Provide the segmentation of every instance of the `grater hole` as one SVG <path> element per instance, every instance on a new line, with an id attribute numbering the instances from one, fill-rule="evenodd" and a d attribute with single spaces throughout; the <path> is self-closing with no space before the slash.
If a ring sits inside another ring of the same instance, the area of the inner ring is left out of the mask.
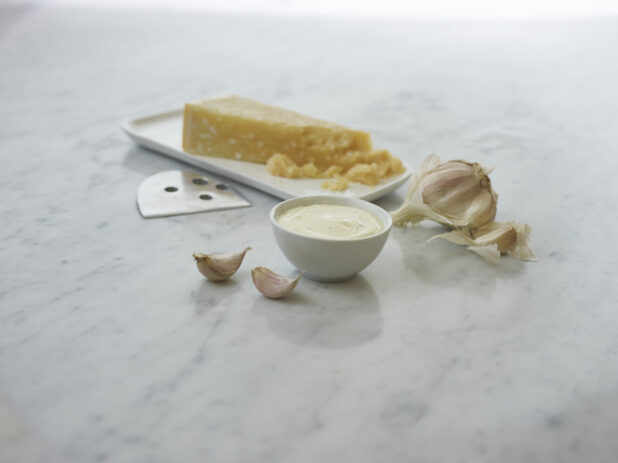
<path id="1" fill-rule="evenodd" d="M 201 194 L 199 197 L 200 199 L 205 200 L 211 200 L 212 198 L 212 196 L 208 194 Z"/>
<path id="2" fill-rule="evenodd" d="M 209 181 L 205 178 L 194 178 L 192 181 L 193 184 L 200 185 L 205 185 L 209 183 Z"/>
<path id="3" fill-rule="evenodd" d="M 228 186 L 224 184 L 220 184 L 222 183 L 216 185 L 216 188 L 220 190 L 227 190 L 228 188 Z"/>
<path id="4" fill-rule="evenodd" d="M 178 188 L 173 186 L 169 186 L 165 188 L 165 191 L 168 192 L 174 192 L 178 191 Z"/>

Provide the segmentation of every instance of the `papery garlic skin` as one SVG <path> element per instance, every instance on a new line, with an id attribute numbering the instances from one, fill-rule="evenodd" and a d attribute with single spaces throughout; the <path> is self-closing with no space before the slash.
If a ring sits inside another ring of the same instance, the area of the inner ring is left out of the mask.
<path id="1" fill-rule="evenodd" d="M 475 229 L 466 228 L 437 235 L 430 238 L 429 241 L 439 238 L 458 244 L 470 246 L 485 246 L 495 244 L 499 252 L 502 254 L 506 252 L 514 246 L 517 240 L 517 235 L 516 231 L 512 225 L 508 223 L 491 222 L 482 227 Z"/>
<path id="2" fill-rule="evenodd" d="M 265 296 L 271 298 L 282 298 L 291 292 L 296 286 L 301 277 L 301 273 L 295 278 L 288 278 L 273 272 L 267 268 L 263 267 L 258 267 L 251 270 L 254 286 Z"/>
<path id="3" fill-rule="evenodd" d="M 501 254 L 496 244 L 480 246 L 468 246 L 466 249 L 477 254 L 484 259 L 496 265 L 500 263 Z"/>
<path id="4" fill-rule="evenodd" d="M 195 252 L 192 254 L 197 264 L 198 269 L 202 275 L 211 281 L 220 282 L 228 279 L 235 274 L 242 263 L 245 255 L 252 248 L 248 247 L 239 253 L 227 254 L 211 255 Z"/>
<path id="5" fill-rule="evenodd" d="M 467 246 L 468 249 L 478 254 L 485 259 L 495 263 L 499 260 L 499 256 L 508 253 L 522 260 L 534 261 L 536 258 L 529 246 L 529 237 L 531 230 L 530 226 L 526 224 L 521 224 L 514 222 L 491 222 L 477 229 L 465 228 L 433 236 L 428 241 L 440 238 L 458 244 Z"/>
<path id="6" fill-rule="evenodd" d="M 525 261 L 536 261 L 537 259 L 530 247 L 529 243 L 529 239 L 531 231 L 531 227 L 526 224 L 521 224 L 514 222 L 509 222 L 513 227 L 517 234 L 517 240 L 515 244 L 508 252 L 515 257 Z"/>
<path id="7" fill-rule="evenodd" d="M 435 221 L 452 228 L 461 228 L 465 227 L 476 228 L 492 221 L 496 216 L 497 196 L 491 186 L 491 182 L 488 175 L 491 171 L 478 164 L 460 160 L 449 161 L 442 163 L 437 155 L 433 154 L 427 157 L 413 174 L 405 201 L 399 209 L 391 212 L 395 224 L 399 225 L 414 224 L 426 219 Z"/>

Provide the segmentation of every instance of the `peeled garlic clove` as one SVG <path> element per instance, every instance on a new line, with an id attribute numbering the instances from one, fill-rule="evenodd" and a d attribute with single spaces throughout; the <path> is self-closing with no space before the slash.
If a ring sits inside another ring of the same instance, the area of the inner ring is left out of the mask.
<path id="1" fill-rule="evenodd" d="M 439 238 L 458 244 L 467 246 L 468 249 L 478 254 L 485 259 L 495 263 L 498 256 L 508 253 L 523 260 L 535 260 L 534 255 L 530 249 L 528 243 L 529 236 L 531 229 L 528 225 L 511 222 L 502 223 L 498 222 L 491 222 L 477 229 L 465 228 L 434 236 L 427 241 Z"/>
<path id="2" fill-rule="evenodd" d="M 472 163 L 461 160 L 450 161 L 442 163 L 436 155 L 431 155 L 424 160 L 416 171 L 411 181 L 405 201 L 399 209 L 391 213 L 396 224 L 416 223 L 426 219 L 432 220 L 453 228 L 469 227 L 474 228 L 479 227 L 495 219 L 497 203 L 497 194 L 493 191 L 488 175 L 491 171 L 476 163 Z"/>
<path id="3" fill-rule="evenodd" d="M 203 276 L 205 276 L 208 280 L 217 282 L 226 280 L 232 276 L 238 269 L 242 263 L 246 252 L 252 248 L 248 247 L 241 252 L 233 254 L 227 254 L 211 255 L 194 252 L 193 256 L 197 264 L 198 269 Z"/>
<path id="4" fill-rule="evenodd" d="M 264 267 L 258 267 L 253 269 L 252 270 L 252 278 L 255 286 L 262 294 L 270 298 L 282 298 L 291 292 L 296 286 L 301 277 L 301 273 L 294 279 L 285 277 L 275 273 Z"/>

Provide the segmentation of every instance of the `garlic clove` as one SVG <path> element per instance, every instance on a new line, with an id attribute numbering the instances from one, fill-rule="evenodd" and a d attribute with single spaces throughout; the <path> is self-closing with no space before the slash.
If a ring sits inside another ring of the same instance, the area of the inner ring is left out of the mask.
<path id="1" fill-rule="evenodd" d="M 406 199 L 400 208 L 391 213 L 396 224 L 416 223 L 426 219 L 432 220 L 453 228 L 472 227 L 478 227 L 490 222 L 496 217 L 497 195 L 493 190 L 488 174 L 492 171 L 478 164 L 460 160 L 449 161 L 442 163 L 437 155 L 431 155 L 424 160 L 415 172 L 410 184 Z"/>
<path id="2" fill-rule="evenodd" d="M 486 170 L 478 164 L 460 160 L 456 160 L 443 163 L 429 172 L 422 182 L 420 187 L 423 203 L 433 211 L 449 219 L 449 225 L 460 227 L 477 227 L 494 220 L 496 212 L 497 196 L 491 187 L 491 183 Z"/>
<path id="3" fill-rule="evenodd" d="M 194 252 L 193 256 L 197 264 L 198 269 L 202 275 L 211 281 L 220 282 L 228 279 L 236 272 L 242 263 L 246 253 L 246 252 L 252 248 L 248 247 L 239 253 L 212 255 Z"/>
<path id="4" fill-rule="evenodd" d="M 254 286 L 264 295 L 270 298 L 282 298 L 291 292 L 296 286 L 302 275 L 298 274 L 296 278 L 288 278 L 275 273 L 264 267 L 258 267 L 251 270 Z"/>
<path id="5" fill-rule="evenodd" d="M 528 244 L 531 229 L 529 225 L 525 224 L 519 224 L 515 222 L 491 222 L 477 229 L 466 228 L 441 234 L 431 237 L 428 241 L 436 239 L 443 239 L 458 244 L 467 246 L 468 249 L 478 254 L 482 257 L 493 262 L 496 262 L 496 251 L 500 255 L 508 253 L 522 260 L 536 260 Z M 489 251 L 485 248 L 490 247 L 495 247 L 495 251 Z"/>

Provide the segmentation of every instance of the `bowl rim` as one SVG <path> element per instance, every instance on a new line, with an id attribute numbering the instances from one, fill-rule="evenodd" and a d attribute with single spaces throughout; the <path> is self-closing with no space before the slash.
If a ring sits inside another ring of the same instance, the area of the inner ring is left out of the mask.
<path id="1" fill-rule="evenodd" d="M 305 239 L 317 242 L 340 243 L 355 243 L 373 240 L 389 233 L 393 224 L 391 215 L 384 209 L 368 201 L 357 198 L 351 197 L 328 195 L 306 195 L 285 200 L 277 204 L 270 210 L 269 217 L 272 225 L 282 232 Z M 281 226 L 276 219 L 277 212 L 282 208 L 292 203 L 302 201 L 308 201 L 309 203 L 303 205 L 322 204 L 322 201 L 328 201 L 332 204 L 338 204 L 352 206 L 374 213 L 382 223 L 383 228 L 380 232 L 365 237 L 341 239 L 326 238 L 314 237 L 291 231 Z"/>

